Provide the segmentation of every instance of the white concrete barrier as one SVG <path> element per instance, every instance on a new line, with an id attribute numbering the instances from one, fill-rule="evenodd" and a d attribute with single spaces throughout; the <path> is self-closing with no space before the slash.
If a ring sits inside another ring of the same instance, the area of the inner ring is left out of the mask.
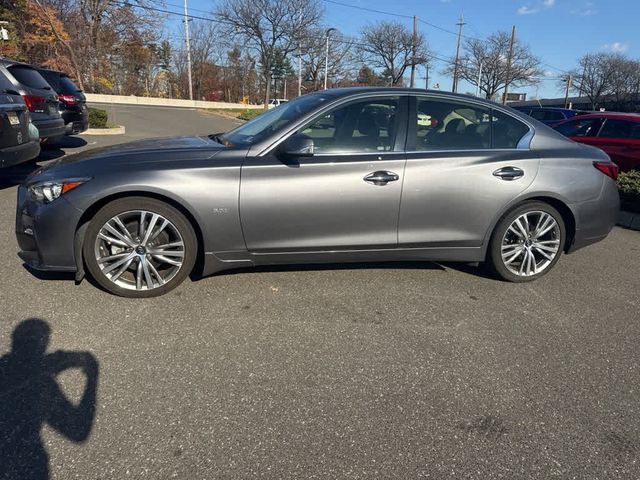
<path id="1" fill-rule="evenodd" d="M 254 109 L 263 109 L 263 105 L 245 105 L 238 103 L 215 102 L 195 100 L 175 99 L 151 97 L 144 97 L 117 95 L 95 94 L 85 93 L 88 102 L 93 103 L 100 103 L 134 105 L 163 106 L 172 107 L 197 108 L 207 108 L 218 109 L 231 108 Z"/>

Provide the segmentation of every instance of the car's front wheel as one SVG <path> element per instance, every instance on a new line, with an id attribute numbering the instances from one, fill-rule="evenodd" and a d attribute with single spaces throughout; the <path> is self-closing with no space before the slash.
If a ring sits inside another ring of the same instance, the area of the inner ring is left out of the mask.
<path id="1" fill-rule="evenodd" d="M 504 216 L 498 223 L 493 233 L 490 245 L 488 260 L 493 269 L 501 278 L 513 282 L 522 282 L 534 280 L 548 272 L 559 260 L 565 241 L 565 226 L 561 214 L 549 204 L 536 201 L 529 201 L 517 207 Z"/>
<path id="2" fill-rule="evenodd" d="M 189 274 L 193 268 L 197 254 L 197 241 L 193 228 L 186 218 L 175 208 L 159 200 L 143 197 L 128 197 L 115 200 L 104 206 L 95 214 L 87 229 L 83 245 L 83 256 L 88 271 L 97 283 L 110 292 L 120 296 L 136 298 L 159 296 L 178 286 Z"/>

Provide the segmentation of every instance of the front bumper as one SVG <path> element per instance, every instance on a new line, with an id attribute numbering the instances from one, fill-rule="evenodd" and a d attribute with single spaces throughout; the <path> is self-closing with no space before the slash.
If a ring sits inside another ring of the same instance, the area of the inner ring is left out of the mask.
<path id="1" fill-rule="evenodd" d="M 12 166 L 34 159 L 40 154 L 40 146 L 38 141 L 30 141 L 19 145 L 11 147 L 7 147 L 0 149 L 0 168 Z"/>
<path id="2" fill-rule="evenodd" d="M 16 219 L 16 236 L 20 251 L 18 255 L 29 267 L 39 270 L 68 271 L 76 271 L 76 265 L 74 248 L 75 230 L 83 212 L 73 207 L 63 196 L 48 204 L 41 204 L 30 199 L 26 186 L 22 185 L 18 188 Z"/>

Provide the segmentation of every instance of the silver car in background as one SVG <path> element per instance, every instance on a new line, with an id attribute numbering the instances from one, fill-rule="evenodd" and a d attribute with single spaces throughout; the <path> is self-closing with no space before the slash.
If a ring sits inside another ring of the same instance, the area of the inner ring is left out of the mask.
<path id="1" fill-rule="evenodd" d="M 318 92 L 292 100 L 227 133 L 218 135 L 146 140 L 87 152 L 58 160 L 27 179 L 19 189 L 16 226 L 21 258 L 33 269 L 74 271 L 80 280 L 87 270 L 100 286 L 115 294 L 137 298 L 160 295 L 174 288 L 190 274 L 207 275 L 224 270 L 255 265 L 398 260 L 486 262 L 501 279 L 518 282 L 533 280 L 547 273 L 562 255 L 605 238 L 615 223 L 619 202 L 616 184 L 617 168 L 601 150 L 577 144 L 529 117 L 498 104 L 470 97 L 422 90 L 390 88 L 350 88 Z"/>

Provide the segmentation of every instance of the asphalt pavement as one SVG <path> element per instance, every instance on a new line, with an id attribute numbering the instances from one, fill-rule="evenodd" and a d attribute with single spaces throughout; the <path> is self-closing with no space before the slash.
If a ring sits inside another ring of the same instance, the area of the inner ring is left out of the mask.
<path id="1" fill-rule="evenodd" d="M 640 232 L 616 228 L 604 242 L 563 257 L 553 271 L 534 283 L 510 284 L 494 280 L 475 268 L 462 265 L 423 263 L 365 264 L 322 267 L 266 268 L 229 272 L 184 284 L 168 295 L 155 299 L 131 300 L 110 296 L 85 280 L 77 286 L 68 275 L 32 274 L 21 265 L 13 232 L 16 186 L 0 189 L 0 355 L 0 410 L 0 465 L 21 458 L 32 471 L 48 462 L 51 479 L 199 479 L 238 478 L 625 479 L 640 479 L 640 274 Z M 115 107 L 119 123 L 127 125 L 127 138 L 218 131 L 228 128 L 233 121 L 194 111 L 148 107 Z M 51 329 L 47 352 L 63 351 L 25 368 L 6 367 L 40 355 L 37 344 L 12 343 L 12 333 L 19 340 L 27 328 L 40 332 Z M 68 153 L 116 140 L 86 136 L 87 145 L 63 148 Z M 34 317 L 44 322 L 21 323 Z M 22 444 L 19 454 L 10 448 Z"/>

